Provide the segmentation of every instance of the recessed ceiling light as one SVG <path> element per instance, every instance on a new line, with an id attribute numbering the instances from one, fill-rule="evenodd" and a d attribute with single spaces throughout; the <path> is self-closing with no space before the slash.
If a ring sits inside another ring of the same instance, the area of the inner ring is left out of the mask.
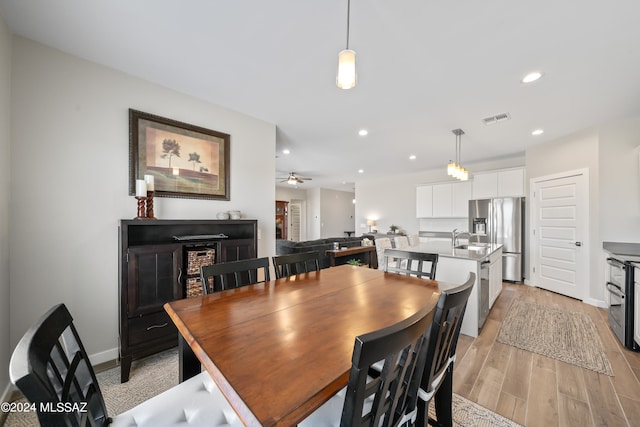
<path id="1" fill-rule="evenodd" d="M 359 169 L 358 172 L 359 173 L 361 174 L 365 172 L 364 171 L 363 169 Z"/>
<path id="2" fill-rule="evenodd" d="M 359 130 L 358 134 L 361 136 L 366 136 L 368 135 L 368 131 L 366 129 L 363 129 Z"/>
<path id="3" fill-rule="evenodd" d="M 521 82 L 524 83 L 530 83 L 536 81 L 542 77 L 544 73 L 537 71 L 528 74 L 522 78 Z"/>
<path id="4" fill-rule="evenodd" d="M 410 155 L 409 158 L 410 160 L 414 160 L 416 159 L 416 155 Z"/>
<path id="5" fill-rule="evenodd" d="M 531 134 L 535 136 L 540 135 L 544 133 L 544 130 L 542 129 L 537 129 L 531 132 Z"/>
<path id="6" fill-rule="evenodd" d="M 288 149 L 284 149 L 282 150 L 283 154 L 287 155 L 290 154 L 290 150 Z"/>

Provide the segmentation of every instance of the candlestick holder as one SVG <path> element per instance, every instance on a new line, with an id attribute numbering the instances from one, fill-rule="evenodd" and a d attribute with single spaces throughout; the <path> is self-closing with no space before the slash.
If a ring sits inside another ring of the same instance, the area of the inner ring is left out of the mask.
<path id="1" fill-rule="evenodd" d="M 146 219 L 146 209 L 145 205 L 146 197 L 144 197 L 136 196 L 135 198 L 137 201 L 137 217 L 134 219 Z"/>
<path id="2" fill-rule="evenodd" d="M 154 191 L 147 191 L 146 204 L 146 218 L 149 219 L 157 219 L 154 215 L 154 201 L 153 203 L 154 195 Z"/>

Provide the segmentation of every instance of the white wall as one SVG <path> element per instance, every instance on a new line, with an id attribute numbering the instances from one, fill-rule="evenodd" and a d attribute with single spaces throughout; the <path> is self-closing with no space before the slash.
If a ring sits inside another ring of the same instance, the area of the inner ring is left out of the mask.
<path id="1" fill-rule="evenodd" d="M 355 193 L 328 189 L 321 189 L 321 238 L 338 237 L 346 237 L 345 231 L 355 231 L 355 207 L 353 200 L 355 197 Z M 355 235 L 360 235 L 360 232 Z"/>
<path id="2" fill-rule="evenodd" d="M 602 271 L 601 264 L 602 241 L 599 236 L 599 165 L 598 154 L 599 136 L 597 130 L 589 129 L 558 140 L 529 149 L 526 154 L 527 193 L 528 195 L 531 180 L 540 177 L 585 168 L 589 170 L 589 234 L 588 238 L 590 266 L 590 280 L 588 297 L 603 302 L 603 286 L 599 278 Z M 529 204 L 526 214 L 526 225 L 531 224 Z M 529 226 L 527 226 L 527 241 L 532 242 Z M 530 270 L 530 263 L 527 263 L 526 268 Z M 534 277 L 529 271 L 528 277 Z"/>
<path id="3" fill-rule="evenodd" d="M 230 201 L 157 198 L 155 205 L 156 216 L 163 219 L 215 219 L 217 211 L 241 210 L 244 217 L 258 220 L 260 236 L 258 256 L 275 255 L 274 190 L 275 170 L 275 125 L 246 116 L 49 48 L 16 36 L 13 43 L 11 143 L 11 225 L 10 229 L 11 313 L 11 345 L 15 343 L 33 321 L 54 303 L 65 302 L 74 316 L 88 351 L 95 356 L 93 363 L 115 358 L 118 341 L 118 220 L 136 216 L 135 200 L 128 195 L 128 109 L 131 108 L 231 134 Z"/>
<path id="4" fill-rule="evenodd" d="M 604 281 L 605 277 L 602 245 L 602 241 L 611 241 L 640 243 L 640 117 L 631 117 L 612 122 L 529 150 L 526 155 L 527 173 L 528 179 L 569 170 L 584 168 L 589 168 L 590 206 L 590 273 L 589 298 L 598 301 L 605 301 Z"/>
<path id="5" fill-rule="evenodd" d="M 321 189 L 317 188 L 307 190 L 307 236 L 308 240 L 313 240 L 320 239 L 322 231 L 321 226 Z"/>
<path id="6" fill-rule="evenodd" d="M 602 241 L 612 241 L 640 243 L 640 116 L 614 122 L 602 127 L 599 132 L 600 189 L 599 206 L 601 212 L 599 225 Z"/>
<path id="7" fill-rule="evenodd" d="M 0 402 L 9 384 L 8 367 L 11 352 L 10 337 L 10 284 L 9 261 L 9 218 L 10 184 L 9 180 L 10 162 L 10 94 L 11 72 L 11 36 L 3 19 L 0 14 Z"/>

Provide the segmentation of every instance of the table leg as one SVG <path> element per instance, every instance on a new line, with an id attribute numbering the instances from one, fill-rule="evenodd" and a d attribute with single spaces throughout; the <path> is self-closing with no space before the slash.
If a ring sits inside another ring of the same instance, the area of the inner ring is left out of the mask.
<path id="1" fill-rule="evenodd" d="M 178 334 L 179 340 L 179 382 L 181 383 L 201 373 L 201 364 L 197 357 L 181 334 Z"/>

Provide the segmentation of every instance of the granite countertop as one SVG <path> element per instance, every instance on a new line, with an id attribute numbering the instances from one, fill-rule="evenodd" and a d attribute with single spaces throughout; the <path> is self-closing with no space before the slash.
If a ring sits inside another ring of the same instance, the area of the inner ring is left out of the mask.
<path id="1" fill-rule="evenodd" d="M 449 241 L 434 241 L 433 242 L 421 243 L 417 246 L 411 246 L 405 249 L 410 250 L 414 250 L 422 252 L 436 253 L 442 257 L 465 259 L 481 261 L 494 252 L 502 248 L 503 244 L 482 244 L 487 246 L 481 250 L 454 249 Z"/>

